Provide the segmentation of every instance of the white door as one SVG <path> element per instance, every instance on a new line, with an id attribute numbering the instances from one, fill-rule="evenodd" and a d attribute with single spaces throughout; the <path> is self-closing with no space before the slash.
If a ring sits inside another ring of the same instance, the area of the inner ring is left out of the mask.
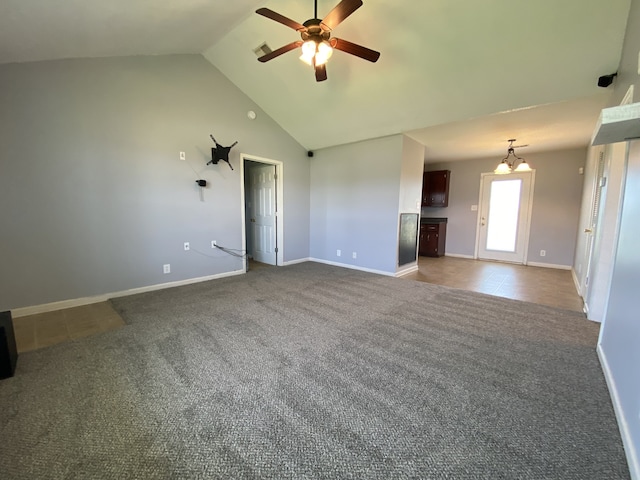
<path id="1" fill-rule="evenodd" d="M 517 263 L 526 263 L 526 256 L 528 245 L 534 177 L 534 171 L 525 173 L 516 173 L 505 175 L 483 174 L 481 182 L 479 220 L 477 242 L 477 257 L 481 259 L 503 261 Z"/>
<path id="2" fill-rule="evenodd" d="M 253 256 L 256 261 L 276 266 L 277 249 L 276 240 L 276 169 L 275 165 L 264 165 L 250 169 L 250 180 L 252 203 L 251 216 L 250 220 L 253 251 Z"/>

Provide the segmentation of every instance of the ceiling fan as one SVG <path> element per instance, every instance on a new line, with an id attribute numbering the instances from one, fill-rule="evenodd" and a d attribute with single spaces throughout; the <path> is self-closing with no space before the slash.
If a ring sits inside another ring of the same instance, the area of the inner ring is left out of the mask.
<path id="1" fill-rule="evenodd" d="M 322 21 L 317 16 L 317 0 L 314 0 L 314 18 L 308 20 L 301 24 L 267 8 L 260 8 L 255 12 L 298 31 L 301 36 L 301 40 L 296 41 L 279 48 L 258 58 L 259 62 L 266 62 L 298 47 L 302 47 L 302 54 L 300 58 L 315 69 L 316 82 L 327 80 L 326 63 L 335 48 L 336 49 L 372 62 L 376 62 L 380 56 L 378 52 L 342 39 L 331 37 L 332 30 L 364 4 L 361 0 L 342 0 Z"/>

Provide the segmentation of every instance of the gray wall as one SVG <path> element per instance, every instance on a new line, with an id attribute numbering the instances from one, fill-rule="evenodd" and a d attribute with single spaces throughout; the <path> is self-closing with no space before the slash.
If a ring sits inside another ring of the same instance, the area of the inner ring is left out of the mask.
<path id="1" fill-rule="evenodd" d="M 74 60 L 0 65 L 0 253 L 0 310 L 43 304 L 240 270 L 242 261 L 210 248 L 211 240 L 241 250 L 240 152 L 283 161 L 285 178 L 285 261 L 309 256 L 309 164 L 304 149 L 200 55 L 162 56 Z M 224 145 L 239 142 L 230 155 L 235 172 L 226 165 L 204 166 L 210 157 L 210 132 Z M 199 177 L 210 181 L 201 195 L 194 180 Z M 171 263 L 172 273 L 164 276 L 161 265 Z M 256 121 L 247 119 L 247 110 L 257 111 Z M 178 159 L 179 151 L 186 151 L 187 163 Z M 184 241 L 191 242 L 191 252 L 183 251 Z"/>
<path id="2" fill-rule="evenodd" d="M 397 249 L 398 213 L 403 135 L 388 137 L 318 150 L 311 162 L 311 230 L 310 253 L 312 258 L 324 261 L 353 265 L 360 268 L 395 273 L 397 265 Z M 338 248 L 343 252 L 341 258 L 336 255 Z M 352 252 L 357 252 L 357 259 L 352 259 Z"/>
<path id="3" fill-rule="evenodd" d="M 573 262 L 581 199 L 583 178 L 579 173 L 579 168 L 584 166 L 587 152 L 585 148 L 528 154 L 523 151 L 518 154 L 526 158 L 532 168 L 536 170 L 528 258 L 528 262 L 543 263 L 553 265 L 571 266 Z M 493 171 L 501 158 L 485 158 L 462 161 L 429 163 L 425 164 L 425 170 L 451 169 L 449 206 L 445 208 L 422 207 L 422 215 L 428 217 L 448 217 L 446 249 L 447 254 L 474 256 L 476 236 L 477 212 L 471 210 L 471 205 L 478 205 L 481 174 Z M 546 257 L 540 257 L 540 250 L 546 250 Z"/>
<path id="4" fill-rule="evenodd" d="M 640 233 L 640 140 L 629 143 L 628 158 L 618 242 L 607 309 L 601 330 L 599 351 L 612 395 L 632 473 L 632 478 L 640 478 L 640 416 L 640 385 L 638 374 L 640 362 L 640 323 L 638 313 L 640 309 L 640 250 L 637 245 Z M 612 105 L 618 105 L 630 85 L 635 85 L 634 101 L 638 103 L 640 92 L 640 77 L 637 71 L 640 46 L 640 0 L 632 0 L 622 57 Z"/>

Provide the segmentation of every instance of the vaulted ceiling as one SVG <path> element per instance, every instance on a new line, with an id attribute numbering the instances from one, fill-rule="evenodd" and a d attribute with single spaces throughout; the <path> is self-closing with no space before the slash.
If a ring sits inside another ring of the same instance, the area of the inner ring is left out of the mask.
<path id="1" fill-rule="evenodd" d="M 0 4 L 0 63 L 38 61 L 65 58 L 184 53 L 201 53 L 308 150 L 404 132 L 426 145 L 428 159 L 459 159 L 503 154 L 509 137 L 530 145 L 529 152 L 587 145 L 600 109 L 607 105 L 609 90 L 597 87 L 598 76 L 614 72 L 619 63 L 630 0 L 485 0 L 481 2 L 458 0 L 433 0 L 391 2 L 383 0 L 364 0 L 364 5 L 333 30 L 333 35 L 382 52 L 376 64 L 337 51 L 328 62 L 328 81 L 316 83 L 312 68 L 299 61 L 297 52 L 290 52 L 262 65 L 253 50 L 264 42 L 274 49 L 300 38 L 295 31 L 254 13 L 262 5 L 301 23 L 313 16 L 313 0 L 228 1 L 200 0 L 161 2 L 150 0 L 64 0 L 3 0 Z M 318 16 L 322 18 L 339 0 L 318 0 Z"/>

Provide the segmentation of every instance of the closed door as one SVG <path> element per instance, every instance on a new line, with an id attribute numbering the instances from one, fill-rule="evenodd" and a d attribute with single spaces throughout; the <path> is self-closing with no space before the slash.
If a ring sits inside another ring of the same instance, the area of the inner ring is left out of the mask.
<path id="1" fill-rule="evenodd" d="M 250 222 L 251 228 L 253 251 L 253 256 L 256 261 L 276 266 L 277 247 L 276 242 L 276 181 L 274 164 L 252 168 L 250 173 L 252 198 L 252 205 Z"/>
<path id="2" fill-rule="evenodd" d="M 481 259 L 503 261 L 518 263 L 525 263 L 528 245 L 534 177 L 534 172 L 503 175 L 483 174 L 481 184 L 477 250 L 477 257 Z"/>

